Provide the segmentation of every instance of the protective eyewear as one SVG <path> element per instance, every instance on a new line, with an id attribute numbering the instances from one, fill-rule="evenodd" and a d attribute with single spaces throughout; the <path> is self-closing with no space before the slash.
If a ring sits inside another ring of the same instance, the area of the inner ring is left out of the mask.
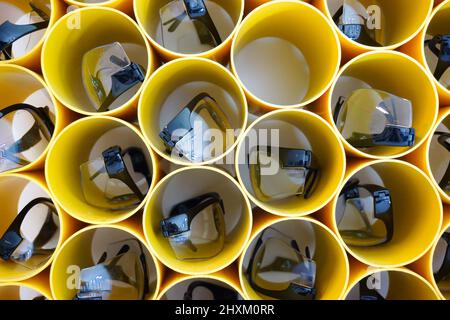
<path id="1" fill-rule="evenodd" d="M 171 246 L 177 258 L 181 260 L 200 259 L 206 259 L 214 257 L 221 252 L 224 246 L 225 238 L 225 224 L 224 217 L 225 211 L 223 202 L 218 193 L 208 193 L 183 202 L 173 207 L 168 218 L 161 221 L 161 228 L 163 236 L 168 239 Z"/>
<path id="2" fill-rule="evenodd" d="M 184 300 L 201 300 L 196 297 L 196 290 L 200 288 L 207 290 L 209 294 L 213 297 L 213 300 L 225 301 L 226 300 L 238 300 L 239 296 L 237 292 L 231 289 L 211 283 L 204 281 L 192 281 L 189 285 L 184 295 Z"/>
<path id="3" fill-rule="evenodd" d="M 341 96 L 338 100 L 334 113 L 334 120 L 338 129 L 346 140 L 353 146 L 357 148 L 366 148 L 380 146 L 405 147 L 410 147 L 414 145 L 415 141 L 415 130 L 412 126 L 412 105 L 410 101 L 380 90 L 366 89 L 359 89 L 354 91 L 348 99 Z"/>
<path id="4" fill-rule="evenodd" d="M 136 147 L 130 147 L 123 151 L 119 146 L 114 146 L 102 152 L 102 158 L 87 162 L 80 166 L 83 193 L 87 202 L 92 205 L 98 207 L 113 210 L 123 210 L 135 207 L 143 200 L 151 185 L 152 175 L 147 163 L 146 158 L 142 150 Z"/>
<path id="5" fill-rule="evenodd" d="M 294 196 L 301 196 L 305 199 L 308 199 L 314 191 L 319 179 L 319 171 L 316 161 L 312 152 L 308 150 L 287 148 L 280 147 L 280 148 L 268 146 L 266 147 L 258 146 L 250 152 L 248 161 L 250 172 L 250 179 L 256 196 L 259 200 L 267 202 L 284 199 Z M 277 168 L 277 172 L 273 174 L 264 174 L 265 167 L 270 168 Z"/>
<path id="6" fill-rule="evenodd" d="M 372 276 L 369 276 L 359 281 L 358 285 L 359 287 L 359 299 L 365 301 L 382 301 L 386 299 L 376 290 L 377 289 L 367 287 L 369 282 L 370 282 L 370 277 Z"/>
<path id="7" fill-rule="evenodd" d="M 200 93 L 191 100 L 169 123 L 159 134 L 164 143 L 168 153 L 176 153 L 179 157 L 183 157 L 192 162 L 201 162 L 210 159 L 212 155 L 205 154 L 207 142 L 203 138 L 203 133 L 207 130 L 219 130 L 223 136 L 223 151 L 226 147 L 226 141 L 225 137 L 227 129 L 232 129 L 227 117 L 223 112 L 215 100 L 208 93 Z"/>
<path id="8" fill-rule="evenodd" d="M 106 112 L 118 98 L 131 89 L 145 80 L 145 69 L 141 66 L 131 61 L 120 43 L 116 42 L 111 44 L 95 48 L 89 51 L 83 56 L 82 65 L 83 83 L 88 96 L 98 112 Z"/>
<path id="9" fill-rule="evenodd" d="M 21 265 L 29 269 L 34 269 L 45 263 L 50 258 L 54 251 L 59 240 L 59 235 L 60 231 L 59 224 L 59 218 L 55 207 L 52 201 L 47 198 L 36 198 L 28 203 L 19 213 L 5 232 L 0 239 L 0 258 L 5 261 L 12 261 Z"/>
<path id="10" fill-rule="evenodd" d="M 149 291 L 149 279 L 146 258 L 144 249 L 141 243 L 136 239 L 131 239 L 110 244 L 106 251 L 102 255 L 96 265 L 81 270 L 79 282 L 79 291 L 76 295 L 73 300 L 144 300 Z"/>
<path id="11" fill-rule="evenodd" d="M 437 131 L 433 134 L 438 136 L 438 143 L 449 152 L 450 152 L 450 133 Z M 442 190 L 447 193 L 450 192 L 450 164 L 449 164 L 442 178 L 439 182 L 439 185 Z M 448 159 L 443 159 L 446 160 Z"/>
<path id="12" fill-rule="evenodd" d="M 38 108 L 28 104 L 21 103 L 9 106 L 0 110 L 0 173 L 9 170 L 28 165 L 31 162 L 23 155 L 37 154 L 41 154 L 47 146 L 54 132 L 54 124 L 50 118 L 49 107 Z M 15 133 L 14 126 L 18 119 L 24 120 L 31 124 L 30 128 L 19 139 Z M 33 158 L 37 158 L 35 155 Z"/>
<path id="13" fill-rule="evenodd" d="M 441 290 L 446 289 L 446 291 L 450 291 L 449 285 L 450 281 L 450 233 L 445 231 L 439 240 L 438 245 L 446 248 L 444 251 L 445 253 L 443 257 L 442 262 L 438 270 L 434 275 L 434 279 L 438 286 Z M 447 282 L 447 288 L 444 288 L 444 282 Z"/>
<path id="14" fill-rule="evenodd" d="M 18 58 L 13 55 L 13 44 L 17 41 L 37 31 L 45 29 L 48 27 L 51 13 L 48 1 L 40 0 L 31 0 L 27 2 L 31 10 L 31 12 L 26 15 L 25 19 L 18 19 L 28 21 L 28 24 L 16 24 L 8 20 L 4 22 L 0 25 L 0 61 L 9 60 L 14 58 Z M 32 49 L 27 46 L 26 50 L 28 51 Z"/>
<path id="15" fill-rule="evenodd" d="M 366 247 L 381 245 L 387 243 L 392 240 L 394 229 L 392 201 L 389 190 L 381 186 L 370 184 L 360 184 L 358 179 L 350 179 L 341 191 L 340 196 L 344 198 L 345 204 L 344 214 L 342 218 L 338 223 L 338 229 L 345 243 L 351 246 Z"/>
<path id="16" fill-rule="evenodd" d="M 382 45 L 375 40 L 375 30 L 371 30 L 367 27 L 369 18 L 366 8 L 358 1 L 354 0 L 344 0 L 343 4 L 333 16 L 333 20 L 340 30 L 350 39 L 366 46 L 381 47 Z"/>
<path id="17" fill-rule="evenodd" d="M 316 272 L 316 263 L 311 258 L 308 246 L 304 255 L 302 254 L 296 241 L 288 236 L 273 228 L 266 228 L 259 237 L 252 252 L 247 270 L 247 277 L 252 288 L 256 291 L 266 296 L 283 300 L 314 300 L 316 292 L 315 286 Z"/>
<path id="18" fill-rule="evenodd" d="M 450 35 L 435 35 L 432 39 L 424 41 L 425 43 L 434 55 L 438 58 L 438 62 L 435 70 L 433 74 L 435 78 L 439 81 L 450 66 Z"/>
<path id="19" fill-rule="evenodd" d="M 220 35 L 207 9 L 208 0 L 176 0 L 169 3 L 160 9 L 161 26 L 163 46 L 173 51 L 187 54 L 207 51 L 221 44 L 222 40 Z"/>

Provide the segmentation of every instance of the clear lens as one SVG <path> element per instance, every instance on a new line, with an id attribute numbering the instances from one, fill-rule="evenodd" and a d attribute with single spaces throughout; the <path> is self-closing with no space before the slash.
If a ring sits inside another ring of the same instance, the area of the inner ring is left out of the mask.
<path id="1" fill-rule="evenodd" d="M 206 259 L 214 257 L 222 251 L 225 239 L 225 229 L 224 214 L 221 207 L 218 203 L 216 203 L 209 206 L 197 214 L 191 222 L 190 227 L 190 231 L 169 238 L 170 244 L 174 251 L 177 258 L 181 260 L 194 259 Z"/>
<path id="2" fill-rule="evenodd" d="M 186 11 L 185 5 L 182 0 L 177 0 L 171 2 L 162 8 L 160 10 L 161 25 L 163 46 L 170 50 L 186 54 L 193 54 L 207 51 L 215 47 L 215 41 L 210 31 L 206 25 L 198 19 L 190 19 Z M 208 6 L 208 1 L 205 0 L 205 5 Z"/>
<path id="3" fill-rule="evenodd" d="M 358 188 L 359 198 L 346 200 L 344 214 L 338 225 L 339 232 L 343 239 L 348 245 L 359 246 L 370 246 L 380 244 L 386 241 L 387 237 L 387 231 L 383 222 L 375 217 L 374 207 L 375 208 L 373 196 L 364 188 Z"/>

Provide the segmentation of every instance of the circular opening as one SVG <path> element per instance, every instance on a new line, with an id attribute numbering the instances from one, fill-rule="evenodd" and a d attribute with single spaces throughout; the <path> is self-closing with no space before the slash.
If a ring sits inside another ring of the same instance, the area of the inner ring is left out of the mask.
<path id="1" fill-rule="evenodd" d="M 338 38 L 325 16 L 318 10 L 307 3 L 295 1 L 277 1 L 268 3 L 259 7 L 249 14 L 241 25 L 233 42 L 231 56 L 231 64 L 234 71 L 249 96 L 258 103 L 272 108 L 291 107 L 299 107 L 307 104 L 319 97 L 326 90 L 338 71 L 340 60 L 340 50 Z M 319 40 L 311 30 L 321 30 L 321 36 Z"/>
<path id="2" fill-rule="evenodd" d="M 395 161 L 380 161 L 368 163 L 359 167 L 351 173 L 342 186 L 339 195 L 334 201 L 333 205 L 335 214 L 335 229 L 342 240 L 346 248 L 354 257 L 368 265 L 383 267 L 394 267 L 409 264 L 421 257 L 431 246 L 434 242 L 442 221 L 442 207 L 438 194 L 427 177 L 415 167 L 405 162 Z"/>
<path id="3" fill-rule="evenodd" d="M 437 296 L 428 282 L 420 276 L 406 269 L 393 269 L 395 270 L 377 271 L 369 270 L 364 276 L 357 279 L 354 284 L 349 287 L 350 288 L 346 296 L 345 300 L 436 300 Z"/>
<path id="4" fill-rule="evenodd" d="M 38 301 L 43 300 L 47 300 L 51 299 L 46 295 L 37 288 L 32 287 L 28 285 L 18 284 L 11 284 L 8 283 L 4 284 L 0 284 L 0 300 L 9 300 L 13 301 L 22 300 L 33 300 Z"/>
<path id="5" fill-rule="evenodd" d="M 0 199 L 3 204 L 3 217 L 0 223 L 0 244 L 2 255 L 0 259 L 0 280 L 4 282 L 9 281 L 20 281 L 33 277 L 50 265 L 55 251 L 60 246 L 62 230 L 62 220 L 47 191 L 39 181 L 24 176 L 14 175 L 3 175 L 0 179 Z"/>
<path id="6" fill-rule="evenodd" d="M 343 67 L 332 87 L 328 102 L 330 115 L 333 120 L 333 125 L 339 133 L 345 147 L 358 156 L 373 158 L 390 158 L 403 156 L 418 148 L 428 135 L 437 117 L 438 109 L 438 99 L 436 89 L 422 66 L 404 54 L 384 51 L 364 54 L 352 60 Z"/>
<path id="7" fill-rule="evenodd" d="M 58 300 L 72 300 L 76 298 L 86 301 L 88 297 L 95 297 L 101 300 L 146 300 L 154 298 L 159 287 L 159 270 L 154 259 L 143 240 L 132 231 L 128 229 L 116 226 L 104 226 L 102 227 L 88 227 L 77 232 L 68 239 L 57 253 L 50 274 L 50 283 L 53 297 Z"/>
<path id="8" fill-rule="evenodd" d="M 131 216 L 143 207 L 147 195 L 156 181 L 155 159 L 151 151 L 136 128 L 122 120 L 105 117 L 90 117 L 77 121 L 65 128 L 52 145 L 46 163 L 46 176 L 49 187 L 59 204 L 72 216 L 82 221 L 93 224 L 114 223 L 125 219 Z M 63 171 L 66 179 L 60 179 Z"/>
<path id="9" fill-rule="evenodd" d="M 203 277 L 190 277 L 178 279 L 164 290 L 160 294 L 160 300 L 205 300 L 228 301 L 243 300 L 240 291 L 240 289 L 236 288 L 223 278 L 214 276 Z"/>
<path id="10" fill-rule="evenodd" d="M 349 270 L 348 262 L 344 250 L 336 238 L 327 227 L 314 220 L 306 218 L 290 219 L 265 223 L 254 235 L 244 252 L 240 261 L 240 280 L 247 299 L 326 300 L 335 300 L 340 299 L 347 285 Z M 296 292 L 308 292 L 308 294 L 299 294 L 294 291 L 295 286 L 300 290 Z M 293 271 L 288 271 L 290 266 Z M 328 263 L 333 260 L 333 264 Z"/>
<path id="11" fill-rule="evenodd" d="M 153 1 L 139 0 L 134 0 L 135 13 L 137 20 L 154 46 L 166 55 L 186 56 L 187 55 L 208 55 L 225 47 L 230 42 L 233 35 L 243 16 L 244 5 L 244 1 L 240 0 L 206 0 L 202 1 L 206 8 L 206 10 L 200 14 L 195 14 L 194 9 L 191 11 L 185 3 L 189 4 L 190 1 L 177 0 L 157 0 Z"/>
<path id="12" fill-rule="evenodd" d="M 79 9 L 69 13 L 59 20 L 46 40 L 43 47 L 42 62 L 43 74 L 52 91 L 61 102 L 73 110 L 83 114 L 92 115 L 102 111 L 106 114 L 111 114 L 128 107 L 136 100 L 140 91 L 144 78 L 150 75 L 152 64 L 149 46 L 146 42 L 145 37 L 135 22 L 125 14 L 113 9 L 96 7 Z M 126 75 L 128 83 L 122 84 L 118 75 Z M 66 39 L 63 43 L 60 39 Z"/>
<path id="13" fill-rule="evenodd" d="M 188 58 L 179 60 L 169 63 L 160 69 L 150 78 L 145 87 L 139 103 L 139 122 L 144 135 L 158 154 L 167 160 L 181 165 L 210 163 L 218 161 L 231 151 L 236 145 L 247 123 L 247 104 L 242 90 L 230 72 L 217 63 L 205 59 L 195 58 Z"/>
<path id="14" fill-rule="evenodd" d="M 3 98 L 0 107 L 0 172 L 11 171 L 20 171 L 29 169 L 45 157 L 49 143 L 54 136 L 55 126 L 59 128 L 57 108 L 55 100 L 50 95 L 43 81 L 34 73 L 22 67 L 10 65 L 0 65 L 0 94 Z M 24 145 L 25 140 L 29 143 Z"/>
<path id="15" fill-rule="evenodd" d="M 438 240 L 435 245 L 432 252 L 432 265 L 433 279 L 435 286 L 439 291 L 440 295 L 446 300 L 450 300 L 450 274 L 449 270 L 450 262 L 450 223 L 448 223 L 443 228 L 444 232 L 443 232 Z"/>
<path id="16" fill-rule="evenodd" d="M 412 39 L 421 29 L 426 22 L 429 15 L 433 7 L 433 0 L 420 1 L 412 6 L 410 1 L 406 0 L 397 0 L 393 1 L 385 0 L 326 0 L 327 13 L 334 24 L 336 30 L 341 33 L 343 37 L 355 45 L 361 47 L 369 49 L 380 48 L 386 48 L 393 49 L 402 45 Z M 359 26 L 356 33 L 350 32 L 355 26 Z"/>
<path id="17" fill-rule="evenodd" d="M 143 221 L 146 238 L 155 254 L 166 266 L 180 273 L 193 274 L 209 274 L 224 268 L 230 264 L 239 256 L 250 234 L 252 219 L 250 205 L 238 184 L 227 174 L 217 169 L 205 167 L 192 167 L 175 171 L 161 180 L 154 190 L 144 211 Z M 179 208 L 189 208 L 190 218 L 183 224 L 189 228 L 189 232 L 181 233 L 184 217 Z M 174 225 L 178 225 L 180 232 L 176 232 Z M 215 193 L 213 200 L 210 193 Z"/>
<path id="18" fill-rule="evenodd" d="M 267 114 L 260 118 L 247 129 L 244 137 L 239 144 L 236 156 L 236 169 L 238 178 L 250 199 L 257 205 L 266 211 L 281 215 L 306 215 L 319 209 L 331 200 L 343 178 L 345 169 L 345 156 L 343 148 L 333 130 L 324 120 L 310 112 L 299 110 L 283 110 Z"/>

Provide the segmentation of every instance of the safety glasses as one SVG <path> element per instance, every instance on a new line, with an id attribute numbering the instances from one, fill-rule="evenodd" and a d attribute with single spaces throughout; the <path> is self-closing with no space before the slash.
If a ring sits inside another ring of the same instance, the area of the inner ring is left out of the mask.
<path id="1" fill-rule="evenodd" d="M 415 130 L 412 126 L 412 103 L 408 100 L 404 99 L 383 91 L 371 89 L 359 89 L 354 91 L 347 99 L 341 96 L 338 100 L 334 112 L 334 120 L 338 129 L 346 140 L 353 146 L 357 148 L 366 148 L 378 146 L 407 147 L 413 146 L 415 142 Z"/>
<path id="2" fill-rule="evenodd" d="M 49 23 L 51 11 L 49 1 L 39 0 L 22 1 L 28 3 L 31 11 L 17 21 L 21 23 L 16 24 L 8 20 L 4 22 L 0 26 L 0 61 L 8 60 L 16 58 L 18 57 L 13 54 L 13 45 L 20 39 L 24 39 L 25 45 L 25 52 L 29 52 L 32 48 L 30 45 L 30 39 L 25 39 L 25 37 L 37 31 L 42 30 L 47 28 Z"/>
<path id="3" fill-rule="evenodd" d="M 308 150 L 266 146 L 258 146 L 250 152 L 248 161 L 250 172 L 250 178 L 256 197 L 262 201 L 267 202 L 284 199 L 294 196 L 301 196 L 305 199 L 308 199 L 314 191 L 319 179 L 319 171 L 316 161 L 312 152 Z M 270 171 L 270 168 L 274 168 L 274 172 L 265 172 L 265 170 Z"/>
<path id="4" fill-rule="evenodd" d="M 5 261 L 12 261 L 21 265 L 29 269 L 34 269 L 45 263 L 51 256 L 56 248 L 59 238 L 60 229 L 59 226 L 59 218 L 55 207 L 52 201 L 47 198 L 36 198 L 28 203 L 19 213 L 15 218 L 9 227 L 0 239 L 0 258 Z"/>
<path id="5" fill-rule="evenodd" d="M 39 157 L 47 146 L 54 132 L 54 125 L 50 117 L 49 111 L 48 107 L 39 108 L 28 104 L 21 103 L 9 106 L 0 110 L 0 172 L 1 172 L 25 166 Z M 27 123 L 25 132 L 23 135 L 18 132 L 23 127 L 23 123 Z"/>
<path id="6" fill-rule="evenodd" d="M 435 131 L 434 135 L 438 136 L 437 140 L 440 146 L 441 146 L 448 152 L 450 152 L 450 133 L 446 132 Z M 446 170 L 444 174 L 439 182 L 439 185 L 442 190 L 447 193 L 450 193 L 450 163 L 449 163 Z M 448 158 L 448 154 L 447 157 L 443 159 L 444 161 L 449 162 Z"/>
<path id="7" fill-rule="evenodd" d="M 368 284 L 370 281 L 370 277 L 372 276 L 368 276 L 361 280 L 360 280 L 358 284 L 359 288 L 359 300 L 368 301 L 381 301 L 386 299 L 374 288 L 369 288 Z"/>
<path id="8" fill-rule="evenodd" d="M 344 0 L 343 4 L 333 16 L 333 20 L 342 32 L 350 39 L 364 45 L 375 47 L 381 47 L 382 45 L 375 40 L 375 29 L 370 30 L 367 26 L 370 17 L 365 7 L 359 1 L 353 0 Z"/>
<path id="9" fill-rule="evenodd" d="M 442 257 L 437 257 L 440 261 L 439 267 L 436 273 L 434 273 L 434 278 L 439 288 L 443 291 L 450 291 L 450 233 L 445 231 L 439 240 L 437 245 L 443 249 L 442 252 L 444 253 Z"/>
<path id="10" fill-rule="evenodd" d="M 147 163 L 146 158 L 142 150 L 136 147 L 131 147 L 123 151 L 119 146 L 114 146 L 102 152 L 102 157 L 85 163 L 80 166 L 82 186 L 83 192 L 87 203 L 97 207 L 113 210 L 124 210 L 132 208 L 136 206 L 143 200 L 151 185 L 152 175 Z"/>
<path id="11" fill-rule="evenodd" d="M 96 265 L 81 270 L 79 282 L 79 290 L 73 300 L 144 300 L 149 291 L 149 281 L 148 270 L 144 248 L 138 239 L 129 239 L 110 244 L 100 258 Z"/>
<path id="12" fill-rule="evenodd" d="M 169 3 L 160 9 L 161 26 L 163 46 L 168 49 L 177 52 L 189 54 L 193 54 L 207 51 L 221 44 L 222 40 L 220 35 L 208 11 L 207 6 L 210 0 L 176 0 Z"/>
<path id="13" fill-rule="evenodd" d="M 163 236 L 168 239 L 171 246 L 177 258 L 181 260 L 202 259 L 212 258 L 221 252 L 224 246 L 225 238 L 225 224 L 224 217 L 225 211 L 222 199 L 217 193 L 208 193 L 183 202 L 173 207 L 168 218 L 161 221 L 161 228 Z"/>
<path id="14" fill-rule="evenodd" d="M 347 245 L 361 247 L 367 247 L 381 245 L 387 243 L 392 240 L 394 229 L 392 200 L 391 202 L 390 190 L 380 186 L 371 184 L 360 184 L 358 179 L 353 178 L 348 181 L 341 192 L 339 197 L 343 197 L 345 204 L 343 217 L 338 223 L 339 232 L 344 241 Z"/>
<path id="15" fill-rule="evenodd" d="M 445 72 L 447 71 L 450 66 L 450 35 L 435 35 L 432 39 L 424 41 L 425 43 L 434 55 L 438 58 L 438 62 L 435 70 L 433 74 L 436 79 L 440 81 Z"/>
<path id="16" fill-rule="evenodd" d="M 82 67 L 83 82 L 87 94 L 98 113 L 108 111 L 114 102 L 122 95 L 145 80 L 145 70 L 142 66 L 130 61 L 125 51 L 120 43 L 116 42 L 111 44 L 95 48 L 89 51 L 83 56 Z"/>
<path id="17" fill-rule="evenodd" d="M 222 150 L 226 149 L 226 130 L 232 128 L 227 117 L 214 99 L 208 93 L 200 93 L 191 100 L 164 128 L 159 135 L 163 141 L 169 154 L 174 154 L 191 162 L 197 163 L 211 159 L 213 155 L 208 153 L 207 145 L 211 142 L 204 139 L 204 133 L 208 130 L 213 130 L 222 134 L 223 142 Z"/>
<path id="18" fill-rule="evenodd" d="M 316 272 L 316 264 L 311 258 L 308 246 L 305 254 L 301 253 L 297 242 L 293 239 L 279 231 L 270 227 L 264 230 L 257 240 L 249 261 L 247 271 L 247 277 L 252 288 L 256 291 L 266 296 L 282 300 L 314 300 L 316 292 L 315 286 Z"/>
<path id="19" fill-rule="evenodd" d="M 189 284 L 186 292 L 185 292 L 183 300 L 203 300 L 205 291 L 200 296 L 197 292 L 202 290 L 206 290 L 209 296 L 211 296 L 213 300 L 225 301 L 228 300 L 238 300 L 239 296 L 237 292 L 231 289 L 211 283 L 204 281 L 194 281 Z"/>

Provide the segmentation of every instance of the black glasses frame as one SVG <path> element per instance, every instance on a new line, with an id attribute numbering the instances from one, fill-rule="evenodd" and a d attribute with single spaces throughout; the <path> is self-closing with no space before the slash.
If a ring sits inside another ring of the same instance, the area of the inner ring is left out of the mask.
<path id="1" fill-rule="evenodd" d="M 450 35 L 436 35 L 432 39 L 424 41 L 425 43 L 434 55 L 438 58 L 438 62 L 435 70 L 433 74 L 435 78 L 439 81 L 448 68 L 450 68 Z M 437 46 L 440 45 L 440 48 Z"/>
<path id="2" fill-rule="evenodd" d="M 211 292 L 213 296 L 214 300 L 224 301 L 229 300 L 231 301 L 238 300 L 239 295 L 236 291 L 228 288 L 211 283 L 204 281 L 194 281 L 189 284 L 186 292 L 184 294 L 183 300 L 193 300 L 193 293 L 196 288 L 201 287 L 205 288 Z"/>

